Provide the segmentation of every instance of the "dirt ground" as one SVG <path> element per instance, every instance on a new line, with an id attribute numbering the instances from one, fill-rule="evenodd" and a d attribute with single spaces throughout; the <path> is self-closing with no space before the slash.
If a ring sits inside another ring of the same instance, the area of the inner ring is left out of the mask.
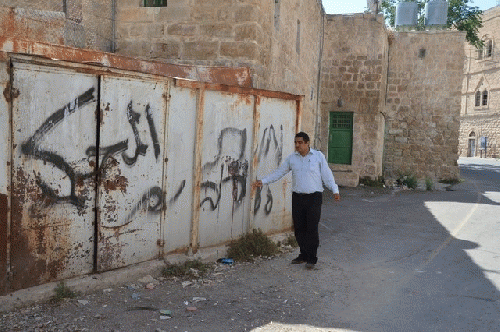
<path id="1" fill-rule="evenodd" d="M 232 265 L 217 263 L 214 270 L 203 278 L 187 283 L 181 279 L 163 279 L 157 274 L 143 280 L 144 275 L 124 284 L 115 284 L 111 287 L 83 293 L 75 298 L 56 303 L 42 302 L 19 309 L 0 313 L 0 331 L 156 331 L 186 331 L 195 332 L 254 331 L 258 332 L 271 331 L 342 331 L 350 325 L 326 313 L 333 303 L 340 305 L 348 301 L 350 287 L 347 268 L 342 266 L 328 248 L 342 245 L 337 241 L 339 219 L 335 211 L 343 205 L 349 206 L 366 197 L 374 197 L 372 191 L 354 189 L 353 194 L 345 191 L 341 203 L 335 203 L 331 194 L 327 193 L 324 198 L 324 215 L 320 228 L 320 241 L 319 260 L 315 270 L 306 270 L 304 265 L 293 265 L 289 262 L 298 255 L 298 249 L 290 249 L 270 259 L 259 259 L 252 263 L 236 263 Z"/>
<path id="2" fill-rule="evenodd" d="M 217 264 L 213 272 L 204 278 L 187 282 L 181 279 L 148 278 L 140 279 L 135 282 L 78 296 L 74 299 L 64 300 L 58 303 L 42 303 L 0 314 L 0 331 L 178 331 L 290 331 L 287 326 L 305 323 L 314 307 L 316 300 L 322 296 L 316 286 L 325 276 L 325 272 L 336 282 L 343 278 L 342 271 L 324 266 L 311 271 L 306 270 L 303 265 L 291 265 L 289 261 L 297 255 L 296 250 L 268 259 L 260 259 L 253 263 L 237 263 L 233 265 Z M 316 331 L 303 326 L 303 331 Z"/>

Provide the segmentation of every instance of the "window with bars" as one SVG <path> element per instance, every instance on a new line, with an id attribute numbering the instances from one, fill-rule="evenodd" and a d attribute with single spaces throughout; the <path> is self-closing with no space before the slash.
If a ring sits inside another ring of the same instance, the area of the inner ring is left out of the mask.
<path id="1" fill-rule="evenodd" d="M 477 60 L 482 60 L 483 56 L 483 48 L 481 47 L 477 49 Z"/>
<path id="2" fill-rule="evenodd" d="M 487 43 L 485 57 L 492 57 L 493 49 L 493 41 L 491 40 L 490 39 Z"/>
<path id="3" fill-rule="evenodd" d="M 144 0 L 143 5 L 145 7 L 166 7 L 167 5 L 167 0 Z"/>
<path id="4" fill-rule="evenodd" d="M 484 90 L 482 96 L 482 104 L 483 106 L 487 106 L 488 102 L 488 91 L 486 90 Z"/>
<path id="5" fill-rule="evenodd" d="M 352 129 L 352 113 L 335 113 L 331 115 L 331 129 Z"/>
<path id="6" fill-rule="evenodd" d="M 481 106 L 481 93 L 480 91 L 476 91 L 475 96 L 475 105 L 476 107 Z"/>

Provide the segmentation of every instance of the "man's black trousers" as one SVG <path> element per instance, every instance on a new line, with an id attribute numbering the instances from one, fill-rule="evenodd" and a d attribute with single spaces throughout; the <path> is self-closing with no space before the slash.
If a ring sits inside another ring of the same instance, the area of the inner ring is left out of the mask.
<path id="1" fill-rule="evenodd" d="M 322 192 L 316 192 L 311 194 L 304 194 L 292 193 L 292 215 L 294 226 L 295 236 L 300 248 L 300 257 L 308 263 L 317 264 L 317 251 L 319 244 L 319 236 L 318 227 L 321 215 L 322 197 Z"/>

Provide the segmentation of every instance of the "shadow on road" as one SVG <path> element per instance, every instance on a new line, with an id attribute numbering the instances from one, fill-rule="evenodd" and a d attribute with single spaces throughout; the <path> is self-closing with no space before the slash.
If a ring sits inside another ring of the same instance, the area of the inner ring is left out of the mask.
<path id="1" fill-rule="evenodd" d="M 344 328 L 355 331 L 500 331 L 500 272 L 498 268 L 498 257 L 500 253 L 492 226 L 500 212 L 500 189 L 500 166 L 471 164 L 461 166 L 462 176 L 468 179 L 464 183 L 454 186 L 452 191 L 427 192 L 375 190 L 368 188 L 344 188 L 341 202 L 336 205 L 330 195 L 325 195 L 321 234 L 320 263 L 324 266 L 319 272 L 316 289 L 323 296 L 310 309 L 308 321 L 299 323 L 322 328 Z"/>

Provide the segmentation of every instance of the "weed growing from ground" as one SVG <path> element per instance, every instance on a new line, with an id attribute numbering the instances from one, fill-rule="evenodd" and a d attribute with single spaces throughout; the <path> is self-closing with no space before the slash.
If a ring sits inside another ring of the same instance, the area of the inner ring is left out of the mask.
<path id="1" fill-rule="evenodd" d="M 163 270 L 163 275 L 166 277 L 174 277 L 194 279 L 199 278 L 204 276 L 208 273 L 213 270 L 213 264 L 204 263 L 199 260 L 191 260 L 185 262 L 181 264 L 168 264 Z"/>
<path id="2" fill-rule="evenodd" d="M 252 261 L 258 257 L 271 257 L 275 255 L 279 252 L 278 246 L 265 235 L 262 231 L 259 229 L 242 236 L 237 240 L 229 244 L 228 248 L 227 256 L 237 261 Z"/>
<path id="3" fill-rule="evenodd" d="M 443 179 L 439 180 L 439 183 L 454 185 L 460 183 L 464 181 L 463 179 L 453 178 L 445 178 L 447 179 Z"/>
<path id="4" fill-rule="evenodd" d="M 431 178 L 427 177 L 425 180 L 425 182 L 426 190 L 429 191 L 433 190 L 434 186 L 433 182 Z"/>
<path id="5" fill-rule="evenodd" d="M 65 281 L 60 281 L 62 282 L 59 282 L 54 290 L 54 295 L 51 299 L 52 302 L 59 302 L 63 300 L 64 299 L 72 299 L 78 296 L 78 293 L 71 290 L 64 282 Z"/>
<path id="6" fill-rule="evenodd" d="M 293 248 L 294 248 L 298 247 L 298 243 L 294 235 L 290 235 L 280 244 L 284 246 L 289 246 Z"/>
<path id="7" fill-rule="evenodd" d="M 416 189 L 418 185 L 418 180 L 416 176 L 412 174 L 403 174 L 399 176 L 399 177 L 396 181 L 398 185 L 402 185 L 407 187 L 411 189 Z"/>
<path id="8" fill-rule="evenodd" d="M 380 188 L 385 186 L 385 182 L 384 178 L 380 176 L 376 179 L 374 180 L 367 176 L 360 179 L 360 184 L 362 184 L 369 187 L 375 187 Z"/>

